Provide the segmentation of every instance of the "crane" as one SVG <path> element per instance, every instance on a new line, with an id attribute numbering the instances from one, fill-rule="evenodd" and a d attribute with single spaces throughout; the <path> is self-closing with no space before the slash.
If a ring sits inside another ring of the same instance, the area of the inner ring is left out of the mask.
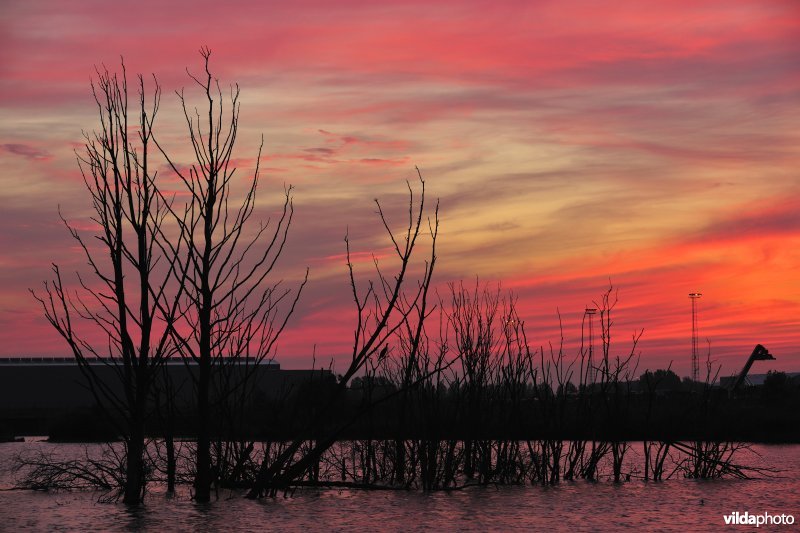
<path id="1" fill-rule="evenodd" d="M 775 358 L 763 345 L 757 344 L 754 349 L 730 390 L 731 393 L 736 392 L 738 388 L 742 386 L 754 361 L 761 360 L 774 360 Z"/>

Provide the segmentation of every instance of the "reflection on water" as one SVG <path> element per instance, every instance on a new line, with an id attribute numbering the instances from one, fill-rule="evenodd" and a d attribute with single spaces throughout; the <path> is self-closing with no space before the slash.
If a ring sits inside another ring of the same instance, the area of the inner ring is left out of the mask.
<path id="1" fill-rule="evenodd" d="M 350 490 L 300 490 L 291 497 L 255 502 L 245 500 L 240 493 L 225 491 L 217 502 L 206 505 L 195 504 L 185 495 L 170 499 L 159 493 L 151 493 L 145 506 L 132 508 L 119 504 L 99 504 L 92 493 L 37 493 L 18 491 L 0 491 L 0 530 L 71 531 L 104 530 L 111 531 L 168 530 L 195 531 L 246 530 L 387 530 L 391 531 L 544 529 L 578 531 L 614 530 L 633 527 L 671 531 L 717 531 L 725 529 L 723 515 L 736 511 L 754 513 L 790 513 L 800 520 L 800 445 L 784 446 L 755 446 L 764 459 L 753 456 L 752 460 L 783 471 L 780 475 L 764 479 L 701 481 L 674 479 L 658 483 L 637 481 L 615 485 L 609 482 L 566 482 L 553 487 L 527 486 L 469 488 L 465 490 L 427 494 L 411 491 L 369 492 Z M 0 444 L 0 465 L 8 467 L 14 454 L 32 444 Z M 7 488 L 12 481 L 6 470 L 0 477 L 0 484 Z M 66 456 L 73 445 L 56 445 Z M 794 530 L 789 526 L 774 526 L 769 529 Z M 729 526 L 731 530 L 749 530 L 741 526 Z"/>

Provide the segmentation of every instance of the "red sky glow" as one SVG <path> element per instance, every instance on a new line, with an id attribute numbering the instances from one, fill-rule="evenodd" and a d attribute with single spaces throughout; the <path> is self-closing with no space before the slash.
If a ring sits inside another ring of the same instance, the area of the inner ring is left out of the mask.
<path id="1" fill-rule="evenodd" d="M 242 91 L 242 115 L 236 159 L 240 180 L 251 174 L 262 133 L 265 141 L 258 215 L 265 219 L 278 208 L 284 183 L 295 186 L 295 218 L 279 275 L 295 284 L 310 267 L 310 282 L 276 356 L 287 369 L 309 367 L 315 343 L 317 364 L 348 357 L 354 311 L 348 290 L 343 238 L 348 228 L 356 262 L 390 253 L 372 198 L 400 216 L 416 164 L 426 178 L 427 193 L 442 203 L 436 282 L 442 292 L 451 281 L 498 283 L 515 294 L 533 346 L 558 342 L 560 312 L 567 349 L 576 350 L 583 310 L 600 298 L 610 281 L 620 294 L 613 325 L 617 351 L 629 350 L 631 336 L 642 329 L 639 369 L 673 367 L 681 376 L 690 374 L 690 292 L 700 291 L 700 337 L 725 375 L 737 371 L 756 343 L 764 344 L 778 359 L 753 371 L 800 370 L 800 5 L 795 0 L 669 0 L 634 3 L 581 0 L 397 2 L 339 1 L 138 2 L 5 0 L 0 6 L 0 225 L 0 355 L 65 355 L 66 346 L 48 325 L 28 291 L 47 279 L 54 260 L 67 272 L 83 269 L 85 263 L 58 219 L 58 209 L 79 227 L 88 228 L 90 206 L 75 159 L 84 132 L 97 128 L 97 116 L 89 85 L 98 64 L 116 70 L 123 55 L 128 73 L 154 74 L 164 89 L 156 134 L 181 157 L 185 129 L 175 91 L 191 85 L 185 70 L 201 70 L 200 45 L 212 49 L 211 66 L 223 85 L 238 82 Z"/>

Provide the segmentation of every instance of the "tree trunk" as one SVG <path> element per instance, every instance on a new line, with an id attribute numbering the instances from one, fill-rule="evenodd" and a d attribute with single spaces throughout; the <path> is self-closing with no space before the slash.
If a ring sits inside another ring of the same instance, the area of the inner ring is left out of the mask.
<path id="1" fill-rule="evenodd" d="M 124 488 L 123 503 L 133 505 L 141 504 L 144 490 L 144 467 L 143 462 L 144 440 L 144 430 L 143 425 L 137 420 L 135 427 L 126 444 L 127 449 L 126 458 L 126 472 Z"/>
<path id="2" fill-rule="evenodd" d="M 174 494 L 175 490 L 176 476 L 176 464 L 174 444 L 174 439 L 171 431 L 165 438 L 165 442 L 167 458 L 166 468 L 167 480 L 167 494 Z"/>
<path id="3" fill-rule="evenodd" d="M 195 492 L 194 497 L 195 501 L 205 503 L 210 501 L 211 475 L 210 435 L 209 426 L 210 409 L 209 398 L 210 376 L 210 358 L 203 357 L 200 362 L 198 386 L 198 402 L 197 411 L 198 419 L 196 470 L 194 485 Z"/>

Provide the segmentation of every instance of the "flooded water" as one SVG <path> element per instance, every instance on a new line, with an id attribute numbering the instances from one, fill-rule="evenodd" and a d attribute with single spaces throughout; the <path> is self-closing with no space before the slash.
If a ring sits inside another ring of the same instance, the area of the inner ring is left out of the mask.
<path id="1" fill-rule="evenodd" d="M 631 528 L 667 531 L 752 531 L 755 526 L 726 526 L 723 516 L 733 512 L 778 515 L 784 513 L 800 518 L 800 445 L 780 446 L 756 446 L 746 463 L 778 469 L 781 473 L 759 479 L 702 481 L 675 478 L 662 482 L 633 481 L 617 484 L 610 482 L 566 482 L 554 487 L 526 486 L 469 488 L 465 490 L 427 494 L 411 491 L 303 490 L 288 498 L 268 499 L 256 502 L 244 499 L 241 493 L 225 492 L 218 501 L 205 505 L 196 504 L 186 497 L 169 498 L 156 492 L 149 495 L 145 505 L 134 509 L 121 504 L 99 504 L 95 493 L 47 493 L 3 490 L 0 494 L 0 531 L 228 531 L 232 530 L 255 531 L 457 531 L 551 530 L 558 531 L 612 531 Z M 35 447 L 54 449 L 61 455 L 80 454 L 82 447 L 75 445 L 36 443 L 0 444 L 0 465 L 8 468 L 15 453 Z M 760 530 L 799 531 L 800 525 L 761 526 Z M 13 483 L 13 475 L 4 468 L 0 483 L 5 490 Z"/>

